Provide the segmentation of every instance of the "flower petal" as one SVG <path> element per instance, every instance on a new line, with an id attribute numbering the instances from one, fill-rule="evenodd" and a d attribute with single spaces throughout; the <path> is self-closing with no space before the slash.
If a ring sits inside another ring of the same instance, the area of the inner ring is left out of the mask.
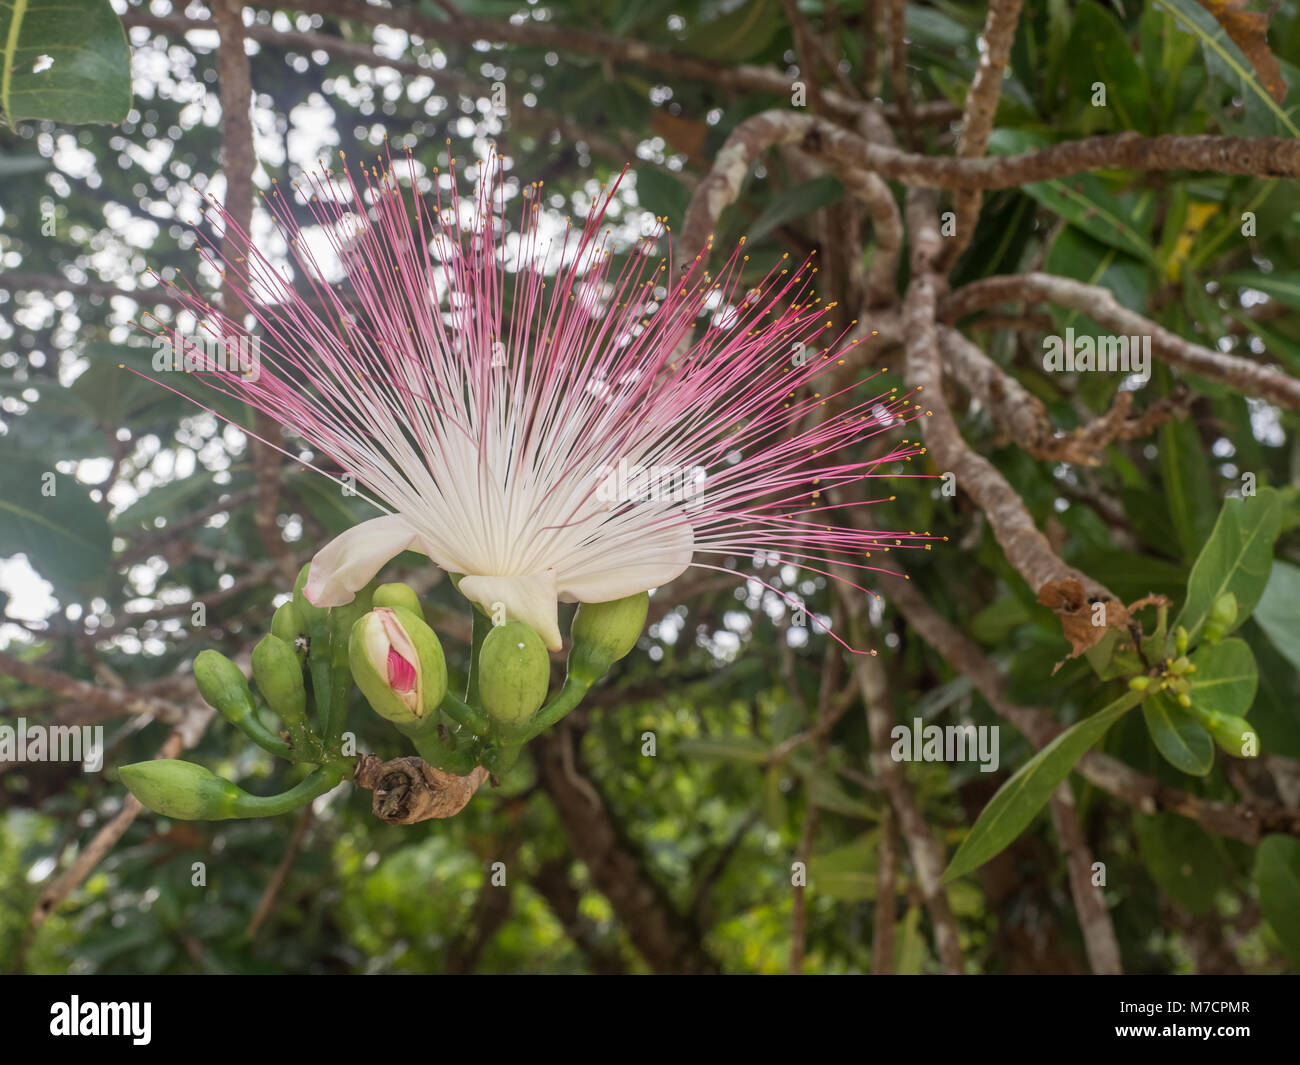
<path id="1" fill-rule="evenodd" d="M 559 651 L 562 647 L 562 640 L 558 625 L 558 607 L 555 570 L 548 570 L 543 573 L 509 576 L 466 576 L 460 581 L 459 590 L 470 600 L 479 604 L 491 615 L 497 603 L 504 605 L 506 620 L 523 622 L 536 631 L 550 651 Z"/>
<path id="2" fill-rule="evenodd" d="M 314 556 L 303 592 L 308 601 L 319 607 L 333 607 L 351 602 L 358 591 L 365 587 L 386 563 L 406 549 L 413 549 L 423 552 L 416 531 L 401 515 L 387 515 L 366 521 L 346 531 L 327 544 Z"/>
<path id="3" fill-rule="evenodd" d="M 559 598 L 567 602 L 608 602 L 664 585 L 681 575 L 691 563 L 694 541 L 692 527 L 685 522 L 658 530 L 638 542 L 634 561 L 619 565 L 591 566 L 561 573 L 557 579 Z"/>

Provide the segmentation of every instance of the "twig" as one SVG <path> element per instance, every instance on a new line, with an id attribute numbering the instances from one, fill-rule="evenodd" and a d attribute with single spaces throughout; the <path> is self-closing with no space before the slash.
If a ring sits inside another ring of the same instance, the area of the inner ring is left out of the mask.
<path id="1" fill-rule="evenodd" d="M 1051 814 L 1061 848 L 1067 860 L 1069 881 L 1092 972 L 1099 975 L 1122 975 L 1123 971 L 1120 952 L 1113 925 L 1101 891 L 1093 885 L 1093 859 L 1078 818 L 1074 797 L 1068 780 L 1061 783 L 1050 801 Z"/>
<path id="2" fill-rule="evenodd" d="M 267 884 L 246 930 L 246 936 L 250 939 L 255 938 L 261 926 L 271 914 L 277 898 L 300 851 L 313 818 L 313 806 L 309 803 L 299 815 L 288 845 L 271 879 Z"/>
<path id="3" fill-rule="evenodd" d="M 821 113 L 823 109 L 820 81 L 813 55 L 812 32 L 807 22 L 798 9 L 797 0 L 780 0 L 790 25 L 801 74 L 806 83 L 808 108 L 815 113 Z"/>
<path id="4" fill-rule="evenodd" d="M 946 889 L 940 882 L 943 866 L 943 852 L 933 837 L 916 803 L 902 768 L 890 755 L 891 740 L 890 735 L 894 719 L 884 668 L 879 659 L 868 655 L 855 657 L 853 668 L 864 701 L 871 738 L 871 764 L 876 775 L 884 784 L 908 847 L 934 931 L 935 946 L 945 971 L 951 974 L 962 974 L 964 967 L 956 923 L 949 906 Z M 849 612 L 860 611 L 860 606 L 851 603 Z"/>
<path id="5" fill-rule="evenodd" d="M 895 970 L 895 945 L 894 927 L 896 919 L 896 883 L 898 867 L 898 840 L 896 822 L 891 807 L 886 806 L 881 818 L 876 900 L 873 918 L 871 971 L 873 975 L 892 975 Z"/>
<path id="6" fill-rule="evenodd" d="M 1266 398 L 1290 410 L 1300 410 L 1300 381 L 1273 366 L 1211 350 L 1179 336 L 1155 322 L 1120 305 L 1108 289 L 1062 277 L 1037 272 L 1020 275 L 1002 275 L 967 284 L 944 299 L 939 313 L 946 321 L 953 321 L 984 307 L 1010 301 L 1045 302 L 1082 312 L 1122 336 L 1150 336 L 1153 353 L 1180 369 L 1206 377 L 1245 393 Z"/>
<path id="7" fill-rule="evenodd" d="M 108 717 L 143 714 L 177 726 L 185 720 L 185 712 L 172 703 L 106 688 L 68 676 L 60 672 L 20 660 L 9 654 L 0 652 L 0 674 L 11 676 L 24 683 L 50 692 L 63 698 L 94 707 L 102 713 L 95 721 Z"/>
<path id="8" fill-rule="evenodd" d="M 1005 72 L 1011 54 L 1023 0 L 991 0 L 983 33 L 983 43 L 977 68 L 966 99 L 957 155 L 963 158 L 983 157 L 993 127 Z M 981 191 L 974 189 L 958 190 L 952 202 L 956 217 L 956 233 L 945 249 L 945 264 L 951 266 L 968 245 L 974 232 L 982 198 Z"/>
<path id="9" fill-rule="evenodd" d="M 1300 837 L 1300 810 L 1275 804 L 1226 802 L 1204 798 L 1161 783 L 1098 751 L 1089 751 L 1075 767 L 1084 778 L 1107 793 L 1149 815 L 1165 809 L 1200 823 L 1205 830 L 1253 845 L 1271 831 Z M 895 581 L 888 597 L 906 618 L 909 628 L 933 647 L 957 672 L 968 678 L 996 713 L 1017 728 L 1039 750 L 1064 729 L 1049 710 L 1015 704 L 1006 696 L 1004 680 L 995 666 L 966 634 L 940 616 L 911 582 Z"/>

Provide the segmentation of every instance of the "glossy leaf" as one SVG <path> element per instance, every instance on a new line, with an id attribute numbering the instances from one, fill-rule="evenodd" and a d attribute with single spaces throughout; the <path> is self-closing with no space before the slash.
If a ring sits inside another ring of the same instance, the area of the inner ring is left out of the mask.
<path id="1" fill-rule="evenodd" d="M 1280 559 L 1274 562 L 1263 594 L 1254 612 L 1254 620 L 1263 630 L 1275 648 L 1300 672 L 1300 567 Z"/>
<path id="2" fill-rule="evenodd" d="M 85 487 L 69 476 L 53 471 L 48 463 L 37 459 L 0 456 L 0 559 L 23 552 L 36 572 L 56 585 L 81 585 L 107 577 L 111 566 L 111 538 L 105 514 L 89 496 Z"/>
<path id="3" fill-rule="evenodd" d="M 1199 722 L 1175 703 L 1167 693 L 1160 693 L 1144 700 L 1142 705 L 1143 715 L 1150 736 L 1161 754 L 1169 763 L 1182 772 L 1197 776 L 1204 776 L 1212 770 L 1214 759 L 1214 745 L 1212 736 Z"/>
<path id="4" fill-rule="evenodd" d="M 1188 676 L 1193 704 L 1210 711 L 1237 716 L 1245 716 L 1254 702 L 1258 681 L 1258 671 L 1253 654 L 1245 640 L 1235 638 L 1201 646 L 1191 657 L 1191 661 L 1196 667 L 1196 672 Z"/>
<path id="5" fill-rule="evenodd" d="M 1002 786 L 982 812 L 945 871 L 942 881 L 947 882 L 976 869 L 1011 843 L 1050 799 L 1051 794 L 1084 754 L 1099 740 L 1114 723 L 1141 700 L 1141 693 L 1129 692 L 1117 699 L 1096 713 L 1072 726 L 1039 751 Z"/>
<path id="6" fill-rule="evenodd" d="M 1257 849 L 1254 871 L 1254 878 L 1262 911 L 1269 924 L 1297 965 L 1300 965 L 1300 840 L 1288 836 L 1270 835 L 1263 840 Z"/>
<path id="7" fill-rule="evenodd" d="M 64 123 L 121 123 L 131 108 L 130 56 L 125 31 L 108 0 L 13 0 L 0 6 L 0 109 L 11 127 L 24 120 L 41 119 Z"/>
<path id="8" fill-rule="evenodd" d="M 1264 592 L 1273 562 L 1273 548 L 1281 527 L 1281 504 L 1275 489 L 1262 486 L 1255 495 L 1244 500 L 1226 499 L 1210 536 L 1195 562 L 1189 579 L 1187 600 L 1173 627 L 1185 626 L 1194 641 L 1219 596 L 1230 591 L 1235 595 L 1239 608 L 1235 629 L 1251 614 Z"/>

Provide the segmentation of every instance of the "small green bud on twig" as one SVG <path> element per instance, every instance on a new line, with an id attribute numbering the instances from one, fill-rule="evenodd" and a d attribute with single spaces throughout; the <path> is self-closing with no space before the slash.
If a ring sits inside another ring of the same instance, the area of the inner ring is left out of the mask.
<path id="1" fill-rule="evenodd" d="M 571 630 L 572 644 L 569 659 L 569 674 L 592 683 L 607 672 L 613 664 L 627 655 L 635 645 L 643 630 L 648 612 L 649 593 L 642 593 L 603 603 L 582 603 L 575 614 Z"/>
<path id="2" fill-rule="evenodd" d="M 203 699 L 229 721 L 266 750 L 285 758 L 290 756 L 290 745 L 269 730 L 257 716 L 248 683 L 242 671 L 235 663 L 213 649 L 206 649 L 197 656 L 193 669 L 196 684 Z"/>

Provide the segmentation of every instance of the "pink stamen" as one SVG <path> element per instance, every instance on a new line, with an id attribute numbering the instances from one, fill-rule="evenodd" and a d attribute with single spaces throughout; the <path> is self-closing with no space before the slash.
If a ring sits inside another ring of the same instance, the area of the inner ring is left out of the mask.
<path id="1" fill-rule="evenodd" d="M 414 665 L 399 654 L 394 648 L 390 647 L 388 653 L 387 662 L 388 684 L 397 694 L 405 694 L 415 689 L 416 685 L 416 673 Z"/>
<path id="2" fill-rule="evenodd" d="M 240 305 L 229 318 L 190 289 L 163 282 L 212 337 L 242 338 L 245 314 L 254 318 L 262 336 L 260 377 L 255 382 L 225 371 L 197 374 L 215 389 L 247 402 L 302 438 L 318 455 L 313 469 L 347 471 L 379 508 L 398 513 L 420 529 L 423 547 L 439 565 L 487 559 L 476 572 L 530 573 L 566 567 L 592 571 L 637 563 L 657 537 L 689 524 L 697 566 L 736 572 L 727 559 L 782 561 L 858 588 L 842 574 L 879 569 L 867 553 L 926 548 L 939 537 L 836 524 L 847 508 L 885 503 L 890 498 L 862 482 L 904 475 L 900 466 L 924 450 L 913 440 L 864 456 L 865 441 L 902 428 L 923 413 L 912 394 L 882 386 L 878 371 L 854 372 L 834 388 L 823 382 L 857 343 L 828 333 L 828 310 L 812 292 L 812 265 L 781 262 L 751 288 L 742 288 L 743 245 L 712 274 L 700 259 L 682 265 L 650 256 L 662 233 L 637 241 L 616 273 L 610 267 L 616 247 L 604 221 L 618 181 L 593 206 L 583 224 L 540 246 L 540 188 L 516 186 L 495 157 L 476 162 L 485 177 L 472 204 L 461 202 L 455 173 L 424 172 L 409 155 L 402 185 L 392 164 L 349 172 L 317 171 L 294 183 L 296 207 L 277 186 L 265 201 L 288 241 L 297 287 L 216 204 L 235 250 L 224 263 L 213 246 L 207 255 Z M 684 506 L 600 501 L 596 471 L 621 462 L 707 471 L 703 495 Z M 333 285 L 297 221 L 305 216 L 346 274 L 346 285 Z M 390 650 L 389 683 L 414 687 L 414 666 Z M 504 207 L 511 196 L 519 206 L 518 224 L 507 227 Z M 162 322 L 153 335 L 177 336 Z"/>

